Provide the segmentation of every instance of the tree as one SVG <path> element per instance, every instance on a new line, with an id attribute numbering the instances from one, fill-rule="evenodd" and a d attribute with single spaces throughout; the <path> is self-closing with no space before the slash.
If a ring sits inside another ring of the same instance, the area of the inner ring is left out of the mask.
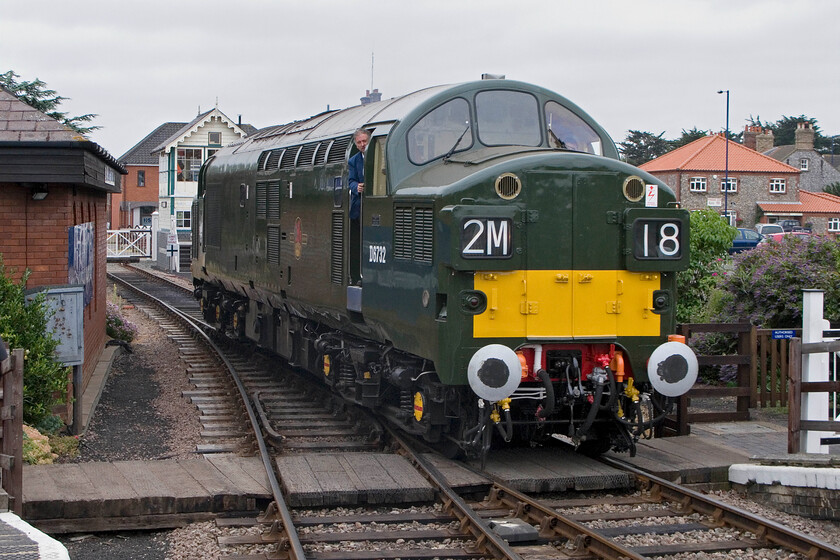
<path id="1" fill-rule="evenodd" d="M 669 141 L 670 147 L 672 150 L 688 144 L 696 140 L 704 137 L 710 134 L 710 131 L 699 130 L 695 127 L 688 131 L 682 129 L 681 137 L 675 140 Z"/>
<path id="2" fill-rule="evenodd" d="M 719 213 L 707 207 L 706 209 L 690 212 L 690 260 L 688 269 L 678 273 L 677 280 L 678 301 L 677 306 L 677 322 L 708 322 L 708 306 L 719 277 L 723 272 L 723 264 L 737 232 L 736 228 L 729 226 Z"/>
<path id="3" fill-rule="evenodd" d="M 630 130 L 625 140 L 619 143 L 620 150 L 626 162 L 637 166 L 662 155 L 669 151 L 669 142 L 663 138 L 664 131 L 657 136 L 649 132 L 634 130 Z"/>
<path id="4" fill-rule="evenodd" d="M 0 84 L 19 99 L 28 105 L 42 112 L 80 134 L 84 135 L 100 128 L 99 126 L 82 126 L 90 122 L 98 115 L 94 114 L 88 114 L 72 117 L 68 117 L 66 112 L 59 111 L 58 106 L 68 98 L 57 95 L 57 91 L 46 88 L 46 83 L 37 78 L 32 81 L 16 81 L 21 76 L 10 70 L 0 74 Z"/>
<path id="5" fill-rule="evenodd" d="M 823 187 L 823 191 L 829 194 L 835 195 L 836 196 L 840 196 L 840 181 L 836 181 Z"/>
<path id="6" fill-rule="evenodd" d="M 795 132 L 799 123 L 809 123 L 814 131 L 814 142 L 815 150 L 825 153 L 831 153 L 833 148 L 833 143 L 838 144 L 837 136 L 829 137 L 823 136 L 815 118 L 802 115 L 796 117 L 784 116 L 774 123 L 762 123 L 757 115 L 754 119 L 751 115 L 749 119 L 751 124 L 772 131 L 774 136 L 774 145 L 778 146 L 791 145 L 795 144 Z"/>

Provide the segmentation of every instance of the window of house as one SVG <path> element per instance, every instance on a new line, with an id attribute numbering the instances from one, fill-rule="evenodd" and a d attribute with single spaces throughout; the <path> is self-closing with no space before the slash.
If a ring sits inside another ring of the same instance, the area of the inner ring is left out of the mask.
<path id="1" fill-rule="evenodd" d="M 807 171 L 809 167 L 809 162 L 808 158 L 801 158 L 799 162 L 800 164 L 800 170 L 805 171 Z"/>
<path id="2" fill-rule="evenodd" d="M 721 192 L 737 193 L 737 179 L 729 177 L 728 180 L 721 180 Z"/>
<path id="3" fill-rule="evenodd" d="M 770 181 L 770 193 L 783 194 L 786 192 L 786 180 L 783 178 L 771 178 Z"/>
<path id="4" fill-rule="evenodd" d="M 208 145 L 221 145 L 222 134 L 219 130 L 214 132 L 208 132 Z"/>
<path id="5" fill-rule="evenodd" d="M 191 211 L 176 211 L 176 228 L 191 228 Z"/>
<path id="6" fill-rule="evenodd" d="M 138 170 L 137 173 L 137 186 L 140 187 L 144 187 L 145 185 L 145 170 Z"/>
<path id="7" fill-rule="evenodd" d="M 207 151 L 207 157 L 208 159 L 214 155 L 220 150 L 218 149 L 212 149 L 208 148 Z"/>
<path id="8" fill-rule="evenodd" d="M 177 151 L 177 181 L 197 181 L 199 172 L 202 162 L 202 150 L 199 148 L 179 148 Z"/>
<path id="9" fill-rule="evenodd" d="M 706 192 L 707 188 L 707 184 L 706 177 L 692 177 L 690 180 L 690 192 Z"/>
<path id="10" fill-rule="evenodd" d="M 829 218 L 827 228 L 829 232 L 840 232 L 840 218 L 834 217 L 836 218 Z"/>

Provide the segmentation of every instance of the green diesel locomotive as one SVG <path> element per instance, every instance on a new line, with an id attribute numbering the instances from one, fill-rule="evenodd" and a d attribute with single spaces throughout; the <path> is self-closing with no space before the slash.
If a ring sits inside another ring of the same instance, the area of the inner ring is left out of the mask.
<path id="1" fill-rule="evenodd" d="M 678 207 L 673 191 L 656 178 L 619 160 L 613 140 L 585 112 L 559 94 L 528 84 L 503 79 L 430 88 L 265 129 L 218 152 L 202 166 L 194 208 L 192 269 L 196 293 L 207 321 L 229 336 L 249 340 L 310 373 L 352 402 L 371 408 L 406 431 L 421 436 L 449 454 L 485 455 L 494 441 L 566 441 L 589 453 L 635 450 L 635 441 L 665 415 L 671 399 L 688 391 L 697 376 L 696 358 L 685 345 L 669 336 L 675 328 L 676 272 L 688 266 L 688 212 Z M 364 189 L 359 220 L 349 220 L 348 160 L 356 151 L 352 134 L 362 128 L 370 135 L 364 159 Z"/>

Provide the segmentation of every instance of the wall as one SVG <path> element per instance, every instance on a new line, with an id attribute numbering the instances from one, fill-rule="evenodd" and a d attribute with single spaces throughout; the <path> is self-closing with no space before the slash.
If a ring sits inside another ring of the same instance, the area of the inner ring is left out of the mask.
<path id="1" fill-rule="evenodd" d="M 137 207 L 130 203 L 148 202 L 150 206 L 157 207 L 159 186 L 159 170 L 157 166 L 137 166 L 127 165 L 128 174 L 122 178 L 122 193 L 111 194 L 111 209 L 109 217 L 110 229 L 125 229 L 142 225 L 133 221 L 132 212 L 128 210 L 128 206 Z M 138 171 L 145 171 L 145 186 L 141 187 L 138 184 Z"/>
<path id="2" fill-rule="evenodd" d="M 48 185 L 49 195 L 43 201 L 32 201 L 30 190 L 15 183 L 1 183 L 0 188 L 0 250 L 7 270 L 17 269 L 13 277 L 18 281 L 26 268 L 32 272 L 27 283 L 28 288 L 52 285 L 66 285 L 68 281 L 68 227 L 90 222 L 94 223 L 94 270 L 92 299 L 84 311 L 84 347 L 83 381 L 85 386 L 92 376 L 106 340 L 105 329 L 107 284 L 106 275 L 106 218 L 107 198 L 105 193 L 87 188 L 53 184 Z"/>

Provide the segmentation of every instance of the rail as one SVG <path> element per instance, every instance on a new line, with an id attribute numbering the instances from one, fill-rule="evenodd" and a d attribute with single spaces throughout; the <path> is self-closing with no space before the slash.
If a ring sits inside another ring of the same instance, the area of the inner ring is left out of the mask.
<path id="1" fill-rule="evenodd" d="M 24 349 L 12 349 L 10 356 L 4 345 L 0 350 L 0 478 L 2 482 L 2 489 L 6 493 L 11 511 L 19 516 L 22 515 L 22 483 L 23 391 L 23 379 Z"/>

